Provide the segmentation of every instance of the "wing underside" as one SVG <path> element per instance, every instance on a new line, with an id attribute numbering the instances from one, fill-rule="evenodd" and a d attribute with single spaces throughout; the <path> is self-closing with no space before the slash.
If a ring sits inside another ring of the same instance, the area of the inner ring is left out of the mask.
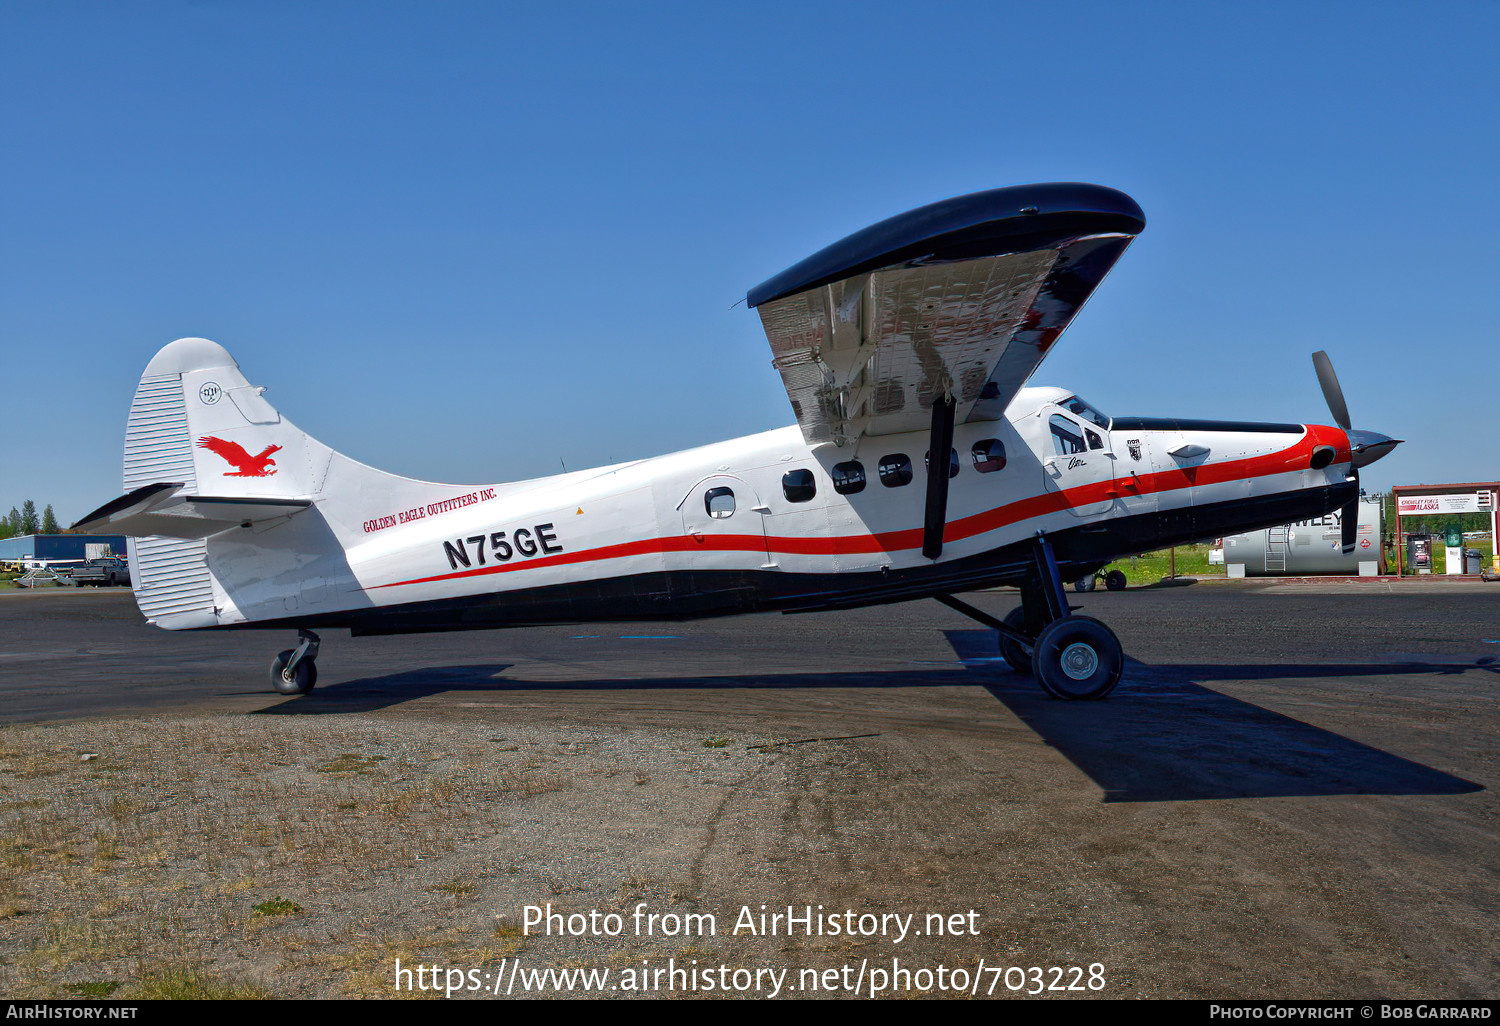
<path id="1" fill-rule="evenodd" d="M 757 308 L 804 437 L 812 444 L 928 428 L 935 398 L 953 402 L 956 422 L 997 419 L 1145 222 L 1137 206 L 1115 190 L 1080 185 L 1019 187 L 962 197 L 900 216 L 849 237 L 753 290 L 748 299 Z"/>

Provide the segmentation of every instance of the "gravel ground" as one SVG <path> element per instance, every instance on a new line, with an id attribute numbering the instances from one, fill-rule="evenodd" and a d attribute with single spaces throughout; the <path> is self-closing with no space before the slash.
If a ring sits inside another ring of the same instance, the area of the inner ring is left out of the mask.
<path id="1" fill-rule="evenodd" d="M 442 979 L 506 993 L 763 995 L 951 993 L 959 983 L 1001 996 L 1049 985 L 1057 997 L 1496 997 L 1500 962 L 1496 681 L 1500 587 L 1203 586 L 1088 596 L 1089 612 L 1116 627 L 1134 661 L 1107 703 L 1054 703 L 996 661 L 986 633 L 932 602 L 835 615 L 396 639 L 325 638 L 318 692 L 288 702 L 264 690 L 262 664 L 283 639 L 256 634 L 170 636 L 142 627 L 128 596 L 105 593 L 0 598 L 10 644 L 0 657 L 9 699 L 0 743 L 0 995 L 388 996 L 435 979 L 395 969 L 439 965 Z M 592 989 L 527 978 L 539 970 L 610 972 Z M 527 909 L 549 909 L 585 932 L 527 926 Z M 757 920 L 811 906 L 819 930 Z M 1001 613 L 1014 599 L 995 593 L 977 601 Z"/>

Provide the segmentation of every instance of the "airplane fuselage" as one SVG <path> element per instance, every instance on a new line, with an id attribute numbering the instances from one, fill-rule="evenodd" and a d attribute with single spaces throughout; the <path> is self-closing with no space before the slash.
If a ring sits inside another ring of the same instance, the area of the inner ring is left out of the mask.
<path id="1" fill-rule="evenodd" d="M 1124 554 L 1330 512 L 1350 497 L 1348 441 L 1343 430 L 1325 426 L 1104 418 L 1059 388 L 1023 389 L 1002 419 L 957 425 L 948 462 L 951 476 L 941 557 L 922 555 L 927 433 L 863 436 L 856 444 L 809 446 L 796 426 L 631 463 L 513 484 L 468 487 L 419 484 L 378 493 L 338 488 L 333 467 L 311 509 L 270 530 L 307 537 L 283 539 L 282 548 L 305 555 L 257 575 L 248 568 L 265 565 L 265 539 L 253 538 L 239 560 L 234 535 L 220 536 L 211 559 L 239 584 L 216 607 L 216 627 L 347 627 L 359 634 L 471 629 L 596 620 L 681 619 L 771 610 L 800 611 L 876 604 L 1020 581 L 1030 568 L 1030 544 L 1040 531 L 1050 539 L 1065 581 L 1081 576 Z"/>

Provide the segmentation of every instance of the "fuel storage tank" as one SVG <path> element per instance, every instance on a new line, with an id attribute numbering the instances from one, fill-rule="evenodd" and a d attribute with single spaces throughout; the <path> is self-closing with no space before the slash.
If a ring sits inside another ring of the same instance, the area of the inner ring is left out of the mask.
<path id="1" fill-rule="evenodd" d="M 1242 564 L 1246 576 L 1357 575 L 1362 563 L 1376 563 L 1376 572 L 1380 572 L 1383 506 L 1379 497 L 1362 497 L 1359 503 L 1359 519 L 1354 551 L 1346 556 L 1342 551 L 1340 510 L 1315 519 L 1224 537 L 1224 562 L 1233 574 L 1235 564 Z"/>

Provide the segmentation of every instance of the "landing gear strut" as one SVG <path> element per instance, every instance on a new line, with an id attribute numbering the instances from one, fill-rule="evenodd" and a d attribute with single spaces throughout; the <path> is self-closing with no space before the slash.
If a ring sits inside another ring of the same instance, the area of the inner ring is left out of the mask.
<path id="1" fill-rule="evenodd" d="M 279 693 L 285 695 L 303 695 L 311 691 L 316 683 L 317 675 L 315 659 L 319 649 L 319 637 L 314 633 L 304 629 L 298 629 L 299 643 L 298 648 L 281 651 L 270 665 L 270 675 L 273 687 Z"/>
<path id="2" fill-rule="evenodd" d="M 1095 700 L 1105 698 L 1119 682 L 1123 666 L 1123 650 L 1115 634 L 1105 625 L 1094 618 L 1071 615 L 1051 545 L 1040 532 L 1033 546 L 1033 569 L 1021 586 L 1022 605 L 999 620 L 949 595 L 934 596 L 941 602 L 998 631 L 1001 656 L 1018 672 L 1032 672 L 1050 696 L 1065 700 Z"/>

